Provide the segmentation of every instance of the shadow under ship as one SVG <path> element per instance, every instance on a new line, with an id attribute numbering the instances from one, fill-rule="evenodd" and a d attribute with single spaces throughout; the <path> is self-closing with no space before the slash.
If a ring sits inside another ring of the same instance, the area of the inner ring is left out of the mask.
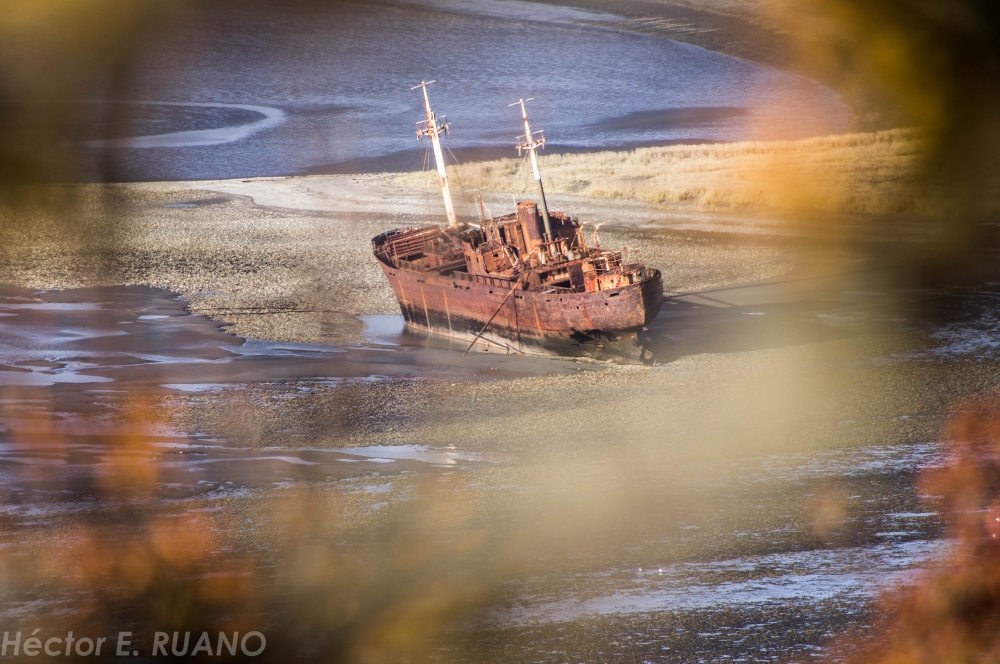
<path id="1" fill-rule="evenodd" d="M 480 225 L 456 222 L 439 136 L 449 130 L 445 117 L 437 118 L 431 109 L 425 83 L 421 83 L 427 120 L 418 123 L 417 135 L 432 140 L 449 226 L 397 229 L 373 237 L 373 251 L 397 298 L 406 323 L 413 328 L 482 345 L 483 350 L 494 352 L 572 355 L 624 361 L 652 361 L 652 354 L 643 347 L 642 331 L 661 309 L 663 297 L 661 271 L 630 261 L 622 252 L 587 246 L 578 218 L 547 209 L 535 151 L 544 145 L 544 133 L 530 129 L 523 100 L 519 101 L 526 134 L 518 138 L 518 150 L 530 155 L 540 200 L 518 202 L 515 214 L 488 218 L 480 199 Z"/>

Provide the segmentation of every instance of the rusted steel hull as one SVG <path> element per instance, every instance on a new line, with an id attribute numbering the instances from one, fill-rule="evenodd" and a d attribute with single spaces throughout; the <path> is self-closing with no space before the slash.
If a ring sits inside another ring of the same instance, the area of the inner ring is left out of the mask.
<path id="1" fill-rule="evenodd" d="M 662 302 L 662 279 L 658 270 L 650 270 L 652 277 L 640 283 L 592 293 L 545 293 L 519 289 L 517 280 L 498 277 L 473 279 L 464 274 L 443 276 L 433 273 L 404 270 L 378 260 L 399 302 L 402 313 L 408 325 L 417 329 L 471 341 L 486 327 L 480 339 L 487 345 L 484 350 L 507 352 L 576 355 L 640 360 L 642 355 L 640 332 L 659 312 Z"/>

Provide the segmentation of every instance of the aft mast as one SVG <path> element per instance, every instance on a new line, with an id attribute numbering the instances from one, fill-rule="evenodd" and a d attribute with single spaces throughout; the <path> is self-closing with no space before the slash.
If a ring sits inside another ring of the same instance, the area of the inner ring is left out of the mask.
<path id="1" fill-rule="evenodd" d="M 537 149 L 544 147 L 545 143 L 544 133 L 540 130 L 533 132 L 527 117 L 525 103 L 534 99 L 530 98 L 526 100 L 522 99 L 508 106 L 520 105 L 526 135 L 518 137 L 517 145 L 519 156 L 524 150 L 530 154 L 534 177 L 538 187 L 541 209 L 547 241 L 551 241 L 553 237 L 547 204 L 538 166 L 536 154 Z"/>
<path id="2" fill-rule="evenodd" d="M 426 119 L 417 123 L 416 133 L 418 138 L 427 137 L 431 139 L 441 185 L 448 222 L 450 228 L 458 228 L 449 185 L 440 140 L 441 132 L 448 133 L 449 126 L 444 115 L 439 121 L 431 108 L 426 86 L 436 81 L 427 82 L 423 81 L 418 85 L 410 89 L 422 88 L 424 100 Z"/>

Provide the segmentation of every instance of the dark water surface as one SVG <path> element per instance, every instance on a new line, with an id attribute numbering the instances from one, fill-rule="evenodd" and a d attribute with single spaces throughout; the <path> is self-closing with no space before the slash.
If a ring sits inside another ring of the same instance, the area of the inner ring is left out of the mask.
<path id="1" fill-rule="evenodd" d="M 407 170 L 421 167 L 424 153 L 413 136 L 414 122 L 422 118 L 421 96 L 409 88 L 422 80 L 438 79 L 431 92 L 436 109 L 453 123 L 449 147 L 475 157 L 515 156 L 514 137 L 521 132 L 518 113 L 507 104 L 529 96 L 532 123 L 545 130 L 552 150 L 588 150 L 671 143 L 807 137 L 844 131 L 850 112 L 836 94 L 810 81 L 685 44 L 633 32 L 628 21 L 611 15 L 511 0 L 356 2 L 330 4 L 320 11 L 259 3 L 223 16 L 207 12 L 190 25 L 152 45 L 114 98 L 89 101 L 80 132 L 90 156 L 92 178 L 114 181 L 197 179 L 356 170 Z"/>

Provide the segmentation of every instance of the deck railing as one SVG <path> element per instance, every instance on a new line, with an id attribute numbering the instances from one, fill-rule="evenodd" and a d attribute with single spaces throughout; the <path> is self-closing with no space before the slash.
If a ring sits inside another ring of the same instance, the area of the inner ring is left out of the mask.
<path id="1" fill-rule="evenodd" d="M 477 283 L 488 286 L 511 289 L 516 279 L 489 276 L 491 275 L 472 274 L 465 272 L 453 272 L 447 276 L 451 278 L 461 280 Z"/>

